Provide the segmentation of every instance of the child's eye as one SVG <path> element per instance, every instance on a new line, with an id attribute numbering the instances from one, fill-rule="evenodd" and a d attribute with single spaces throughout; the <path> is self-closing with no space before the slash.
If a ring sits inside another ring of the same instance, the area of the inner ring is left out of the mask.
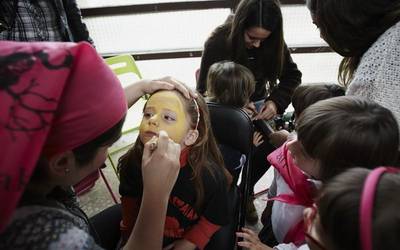
<path id="1" fill-rule="evenodd" d="M 176 118 L 174 116 L 166 114 L 165 116 L 164 114 L 164 119 L 168 121 L 176 121 Z"/>
<path id="2" fill-rule="evenodd" d="M 146 112 L 143 112 L 143 117 L 148 118 L 150 118 L 152 115 L 152 113 L 148 111 L 144 111 Z"/>

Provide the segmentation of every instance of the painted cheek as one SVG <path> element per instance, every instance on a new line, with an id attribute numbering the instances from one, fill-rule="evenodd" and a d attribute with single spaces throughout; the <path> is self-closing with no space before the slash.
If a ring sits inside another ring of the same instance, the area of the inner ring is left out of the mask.
<path id="1" fill-rule="evenodd" d="M 175 123 L 171 124 L 163 124 L 160 127 L 161 130 L 165 130 L 168 134 L 171 139 L 176 143 L 181 143 L 184 138 L 185 135 L 187 130 L 186 121 L 186 117 L 183 115 L 179 115 L 177 116 L 177 120 Z"/>
<path id="2" fill-rule="evenodd" d="M 145 131 L 149 130 L 146 128 L 148 127 L 144 119 L 143 118 L 139 128 L 139 137 L 142 143 L 144 144 L 150 139 L 145 138 Z"/>

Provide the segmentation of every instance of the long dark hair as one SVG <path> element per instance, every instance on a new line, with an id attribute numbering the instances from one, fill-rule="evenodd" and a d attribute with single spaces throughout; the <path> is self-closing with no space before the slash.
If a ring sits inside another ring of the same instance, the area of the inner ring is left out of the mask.
<path id="1" fill-rule="evenodd" d="M 233 16 L 227 20 L 225 26 L 229 28 L 228 45 L 231 51 L 231 59 L 235 62 L 247 66 L 249 65 L 247 51 L 244 38 L 245 30 L 252 27 L 260 27 L 272 32 L 269 37 L 262 42 L 260 46 L 259 51 L 256 56 L 257 68 L 259 72 L 267 72 L 267 75 L 263 76 L 269 80 L 272 88 L 276 83 L 277 79 L 280 77 L 283 66 L 284 58 L 284 51 L 283 24 L 281 11 L 279 1 L 275 0 L 242 0 L 239 4 L 236 11 Z"/>
<path id="2" fill-rule="evenodd" d="M 361 98 L 345 96 L 341 96 L 320 101 L 305 109 L 297 121 L 297 127 L 298 139 L 304 147 L 306 153 L 312 158 L 319 160 L 320 166 L 320 171 L 319 175 L 321 180 L 325 181 L 342 172 L 351 166 L 362 166 L 370 168 L 380 165 L 394 165 L 397 160 L 399 141 L 399 129 L 396 120 L 391 112 L 387 109 L 373 102 Z"/>
<path id="3" fill-rule="evenodd" d="M 400 0 L 350 0 L 310 0 L 309 6 L 312 13 L 315 17 L 316 24 L 319 28 L 323 38 L 333 50 L 345 57 L 342 61 L 339 68 L 339 82 L 345 85 L 349 84 L 358 65 L 362 56 L 380 36 L 388 29 L 396 23 L 400 21 Z"/>
<path id="4" fill-rule="evenodd" d="M 335 177 L 324 186 L 320 193 L 317 203 L 320 225 L 317 229 L 318 233 L 327 249 L 336 250 L 356 250 L 361 249 L 360 238 L 360 226 L 359 215 L 361 195 L 365 180 L 370 170 L 362 168 L 353 168 Z M 398 233 L 400 230 L 400 197 L 398 194 L 400 191 L 400 174 L 386 173 L 380 178 L 377 188 L 373 204 L 372 233 L 373 250 L 384 249 L 397 249 L 400 243 Z"/>
<path id="5" fill-rule="evenodd" d="M 195 207 L 197 210 L 201 210 L 204 198 L 204 185 L 202 177 L 203 177 L 204 171 L 208 171 L 214 178 L 219 172 L 222 172 L 228 183 L 227 190 L 232 181 L 232 177 L 225 168 L 222 156 L 217 146 L 211 127 L 208 109 L 203 97 L 199 94 L 196 99 L 199 109 L 200 114 L 198 114 L 196 106 L 193 100 L 186 99 L 178 92 L 177 92 L 185 107 L 188 115 L 190 115 L 190 125 L 192 129 L 194 129 L 199 115 L 200 117 L 197 129 L 199 133 L 199 137 L 194 144 L 190 146 L 188 160 L 189 166 L 192 170 L 193 174 L 192 179 L 193 180 L 196 192 L 196 198 Z M 141 167 L 142 158 L 144 145 L 142 144 L 139 135 L 134 145 L 125 155 L 120 158 L 118 167 L 121 172 L 130 170 L 128 166 L 134 166 Z"/>

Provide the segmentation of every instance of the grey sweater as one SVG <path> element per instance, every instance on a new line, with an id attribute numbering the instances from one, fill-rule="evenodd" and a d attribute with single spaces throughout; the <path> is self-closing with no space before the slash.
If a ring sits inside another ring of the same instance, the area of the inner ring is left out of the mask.
<path id="1" fill-rule="evenodd" d="M 400 124 L 400 22 L 398 22 L 381 35 L 370 48 L 366 51 L 362 57 L 358 67 L 349 86 L 346 95 L 352 95 L 361 96 L 376 102 L 392 111 L 397 120 Z"/>

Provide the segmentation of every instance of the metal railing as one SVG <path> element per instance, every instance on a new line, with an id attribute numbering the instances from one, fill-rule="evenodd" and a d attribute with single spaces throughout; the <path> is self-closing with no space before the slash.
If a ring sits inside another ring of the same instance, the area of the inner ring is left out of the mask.
<path id="1" fill-rule="evenodd" d="M 234 9 L 240 0 L 204 0 L 200 1 L 168 2 L 163 3 L 133 4 L 129 5 L 107 6 L 84 8 L 81 9 L 83 17 L 97 17 L 113 15 L 138 14 L 160 12 L 182 11 L 189 10 L 199 10 L 221 8 L 227 8 Z M 172 50 L 149 52 L 142 52 L 126 51 L 125 53 L 133 55 L 136 60 L 144 60 L 165 59 L 178 58 L 201 57 L 202 51 L 201 49 L 194 49 L 190 50 Z M 309 44 L 310 45 L 294 46 L 289 47 L 291 53 L 318 53 L 333 52 L 328 46 L 313 45 Z M 281 5 L 305 5 L 305 0 L 281 0 Z M 117 54 L 109 53 L 102 55 L 105 57 L 109 57 Z"/>

